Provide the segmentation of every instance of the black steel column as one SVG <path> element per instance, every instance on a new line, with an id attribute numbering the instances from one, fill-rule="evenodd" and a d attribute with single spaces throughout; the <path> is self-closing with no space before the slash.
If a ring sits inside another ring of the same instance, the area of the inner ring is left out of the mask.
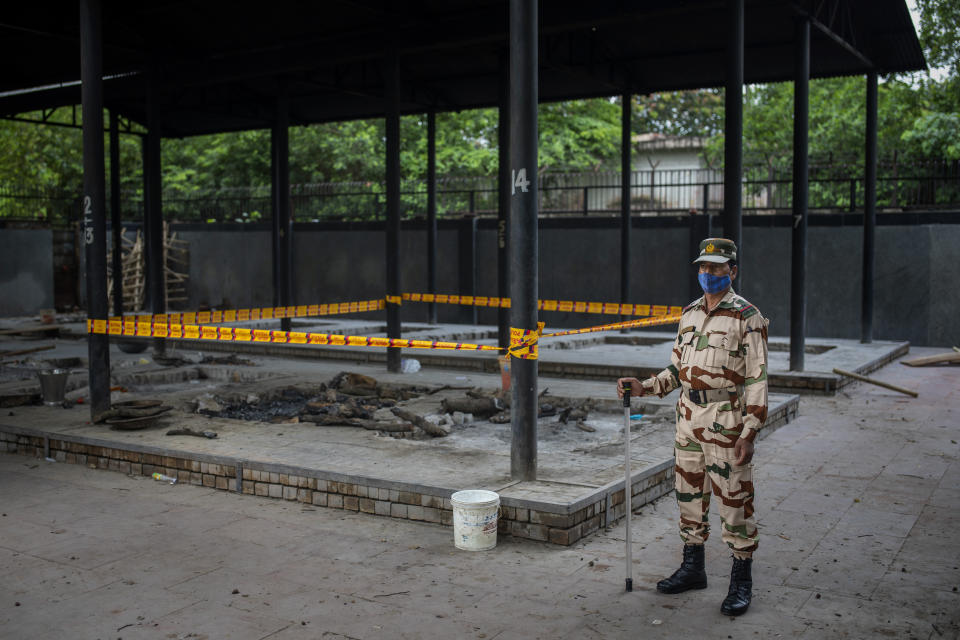
<path id="1" fill-rule="evenodd" d="M 436 165 L 436 114 L 431 110 L 427 115 L 427 239 L 428 293 L 437 294 L 437 241 L 438 237 L 437 220 L 437 188 Z M 436 303 L 429 303 L 429 321 L 432 325 L 437 323 L 437 307 Z"/>
<path id="2" fill-rule="evenodd" d="M 156 92 L 158 81 L 156 71 L 152 70 L 148 78 L 147 105 L 147 120 L 145 178 L 146 183 L 144 219 L 144 236 L 147 304 L 152 314 L 162 314 L 166 313 L 163 225 L 162 202 L 161 155 L 161 134 L 159 98 Z M 165 349 L 165 339 L 157 338 L 153 341 L 155 353 L 162 354 Z"/>
<path id="3" fill-rule="evenodd" d="M 474 216 L 465 216 L 461 222 L 458 232 L 458 267 L 459 285 L 458 290 L 459 294 L 472 296 L 477 295 L 477 279 L 478 261 L 477 241 L 478 219 Z M 477 324 L 477 306 L 461 305 L 459 314 L 461 323 Z"/>
<path id="4" fill-rule="evenodd" d="M 621 243 L 620 262 L 620 302 L 625 305 L 630 299 L 631 243 L 631 181 L 632 173 L 631 150 L 631 116 L 632 96 L 626 91 L 622 96 L 621 131 L 621 220 L 620 239 Z"/>
<path id="5" fill-rule="evenodd" d="M 497 298 L 510 298 L 509 218 L 511 196 L 510 139 L 510 61 L 509 52 L 501 53 L 500 68 L 498 122 L 498 206 L 497 231 Z M 497 312 L 498 332 L 498 345 L 502 348 L 509 346 L 510 309 L 501 306 Z"/>
<path id="6" fill-rule="evenodd" d="M 511 191 L 510 224 L 511 328 L 531 331 L 537 329 L 538 269 L 538 35 L 537 0 L 510 0 L 510 143 Z M 511 364 L 512 413 L 511 477 L 516 480 L 534 480 L 537 472 L 537 360 L 513 358 Z"/>
<path id="7" fill-rule="evenodd" d="M 111 110 L 110 115 L 110 188 L 112 243 L 113 299 L 113 315 L 118 316 L 123 316 L 122 239 L 122 228 L 120 194 L 120 164 L 119 141 L 119 116 L 115 110 Z"/>
<path id="8" fill-rule="evenodd" d="M 877 71 L 867 73 L 866 96 L 865 176 L 864 181 L 864 234 L 862 280 L 861 329 L 861 343 L 871 343 L 873 336 L 873 301 L 875 249 L 876 206 L 877 149 L 878 100 L 877 93 Z"/>
<path id="9" fill-rule="evenodd" d="M 793 215 L 791 269 L 790 342 L 790 371 L 804 371 L 806 288 L 805 289 L 808 214 L 808 136 L 810 49 L 810 23 L 808 18 L 802 17 L 797 20 L 794 67 L 793 175 L 792 211 Z"/>
<path id="10" fill-rule="evenodd" d="M 728 0 L 727 64 L 725 90 L 725 107 L 724 202 L 723 229 L 724 237 L 734 241 L 738 249 L 738 262 L 740 266 L 738 284 L 742 287 L 743 248 L 742 243 L 742 178 L 743 170 L 742 147 L 743 118 L 744 38 L 744 0 Z"/>
<path id="11" fill-rule="evenodd" d="M 86 273 L 88 317 L 94 320 L 105 320 L 109 314 L 106 272 L 106 241 L 102 71 L 102 17 L 100 0 L 80 0 L 81 95 L 83 111 L 83 198 L 84 240 L 86 251 Z M 97 423 L 110 408 L 110 373 L 109 340 L 107 334 L 88 334 L 88 358 L 91 420 Z"/>
<path id="12" fill-rule="evenodd" d="M 401 296 L 399 248 L 400 224 L 400 150 L 399 146 L 400 126 L 399 99 L 400 95 L 399 61 L 395 51 L 386 55 L 384 72 L 386 105 L 386 234 L 386 293 L 388 297 Z M 392 338 L 401 338 L 400 305 L 388 301 L 386 306 L 387 314 L 387 337 Z M 387 347 L 387 370 L 391 372 L 400 372 L 401 350 L 397 347 Z"/>
<path id="13" fill-rule="evenodd" d="M 271 135 L 271 161 L 272 224 L 274 300 L 274 306 L 292 306 L 292 261 L 293 231 L 290 206 L 289 151 L 289 104 L 285 89 L 281 89 L 277 98 L 276 113 Z M 280 330 L 287 331 L 291 330 L 291 318 L 282 318 Z"/>

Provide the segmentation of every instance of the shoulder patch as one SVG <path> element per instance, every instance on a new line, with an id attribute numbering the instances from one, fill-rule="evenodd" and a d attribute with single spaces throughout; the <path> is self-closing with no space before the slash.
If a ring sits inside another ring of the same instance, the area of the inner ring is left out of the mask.
<path id="1" fill-rule="evenodd" d="M 740 315 L 741 319 L 746 319 L 758 314 L 759 312 L 757 308 L 751 304 L 745 308 L 740 310 Z"/>

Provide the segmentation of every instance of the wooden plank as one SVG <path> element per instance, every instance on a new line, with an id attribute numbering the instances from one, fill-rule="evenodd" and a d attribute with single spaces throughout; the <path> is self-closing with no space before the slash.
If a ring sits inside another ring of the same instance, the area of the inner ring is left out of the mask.
<path id="1" fill-rule="evenodd" d="M 928 366 L 940 364 L 947 364 L 960 363 L 960 352 L 947 352 L 940 354 L 936 354 L 929 356 L 920 357 L 909 360 L 902 360 L 901 363 L 910 366 Z"/>
<path id="2" fill-rule="evenodd" d="M 32 325 L 18 328 L 6 329 L 0 329 L 0 335 L 15 335 L 20 334 L 53 331 L 59 331 L 62 327 L 62 325 L 54 324 L 48 324 L 46 325 Z"/>
<path id="3" fill-rule="evenodd" d="M 0 357 L 7 358 L 15 356 L 24 355 L 36 352 L 54 349 L 57 345 L 51 344 L 32 348 L 10 351 L 6 351 L 0 352 Z"/>

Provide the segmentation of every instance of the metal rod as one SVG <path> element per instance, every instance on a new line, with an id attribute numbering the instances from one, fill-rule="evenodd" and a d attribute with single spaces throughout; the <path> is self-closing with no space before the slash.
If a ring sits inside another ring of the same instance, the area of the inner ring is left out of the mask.
<path id="1" fill-rule="evenodd" d="M 742 150 L 743 116 L 744 42 L 744 0 L 728 0 L 727 64 L 725 90 L 725 122 L 724 205 L 723 228 L 724 236 L 736 243 L 738 250 L 738 285 L 742 292 L 743 282 L 742 209 L 742 187 L 743 165 Z"/>
<path id="2" fill-rule="evenodd" d="M 872 71 L 867 74 L 866 89 L 866 115 L 864 197 L 864 226 L 861 315 L 861 343 L 871 343 L 873 338 L 874 272 L 875 254 L 877 150 L 877 110 L 878 106 L 877 91 L 878 76 L 876 71 Z"/>
<path id="3" fill-rule="evenodd" d="M 511 187 L 510 224 L 511 328 L 521 330 L 537 329 L 538 269 L 538 33 L 537 0 L 511 0 L 509 24 L 510 54 L 510 181 Z M 535 480 L 537 471 L 537 360 L 514 358 L 511 364 L 512 416 L 511 477 L 516 480 Z"/>
<path id="4" fill-rule="evenodd" d="M 632 95 L 628 92 L 624 92 L 621 97 L 621 191 L 620 250 L 620 302 L 625 305 L 630 299 L 631 247 L 631 183 L 632 170 L 631 153 L 631 117 Z"/>
<path id="5" fill-rule="evenodd" d="M 161 159 L 161 124 L 159 98 L 157 91 L 159 84 L 155 68 L 150 71 L 147 87 L 147 120 L 148 132 L 146 137 L 145 174 L 146 185 L 144 219 L 144 236 L 147 295 L 149 308 L 152 314 L 162 314 L 166 312 L 164 270 Z M 165 349 L 165 339 L 155 337 L 153 344 L 155 353 L 162 354 Z"/>
<path id="6" fill-rule="evenodd" d="M 805 285 L 806 267 L 808 212 L 808 132 L 809 110 L 810 42 L 810 24 L 808 19 L 802 17 L 797 20 L 794 67 L 793 177 L 792 210 L 793 214 L 791 268 L 790 341 L 790 360 L 789 367 L 791 371 L 804 371 L 805 345 L 806 289 Z"/>
<path id="7" fill-rule="evenodd" d="M 110 203 L 112 238 L 113 304 L 113 315 L 122 316 L 124 312 L 123 300 L 122 239 L 122 222 L 120 188 L 119 114 L 114 110 L 110 110 Z"/>
<path id="8" fill-rule="evenodd" d="M 399 97 L 400 91 L 399 62 L 395 49 L 387 54 L 384 61 L 385 67 L 386 124 L 385 128 L 386 142 L 386 294 L 392 297 L 401 295 L 401 285 L 399 251 L 400 219 L 400 125 Z M 386 306 L 387 324 L 387 338 L 401 338 L 400 305 L 387 302 Z M 401 350 L 396 347 L 387 347 L 387 371 L 400 372 Z"/>
<path id="9" fill-rule="evenodd" d="M 79 0 L 81 75 L 82 81 L 81 96 L 84 118 L 82 137 L 83 143 L 83 210 L 88 316 L 93 319 L 106 319 L 109 313 L 106 282 L 106 242 L 102 67 L 102 13 L 100 0 Z M 98 422 L 110 409 L 110 365 L 108 336 L 104 334 L 88 334 L 88 359 L 91 421 Z"/>
<path id="10" fill-rule="evenodd" d="M 284 86 L 278 93 L 276 104 L 276 115 L 271 133 L 272 167 L 271 183 L 272 201 L 272 224 L 274 299 L 275 306 L 292 306 L 292 265 L 293 231 L 290 202 L 289 155 L 289 101 Z M 281 318 L 281 330 L 288 332 L 291 328 L 291 318 Z"/>
<path id="11" fill-rule="evenodd" d="M 510 298 L 510 290 L 509 219 L 511 197 L 510 136 L 510 59 L 508 51 L 501 54 L 500 63 L 498 124 L 498 202 L 497 235 L 497 296 L 501 298 Z M 508 308 L 499 307 L 497 313 L 498 321 L 498 344 L 502 349 L 509 345 L 510 312 Z"/>
<path id="12" fill-rule="evenodd" d="M 436 164 L 436 113 L 432 110 L 427 113 L 427 239 L 428 293 L 437 294 L 437 241 L 438 237 L 437 218 L 437 187 Z M 429 321 L 432 325 L 437 323 L 437 304 L 432 302 L 429 305 Z"/>
<path id="13" fill-rule="evenodd" d="M 623 383 L 624 430 L 625 450 L 625 468 L 624 495 L 626 530 L 625 534 L 626 558 L 626 576 L 625 585 L 628 592 L 633 591 L 632 576 L 632 534 L 631 530 L 632 510 L 631 454 L 630 449 L 631 432 L 630 413 L 631 383 Z"/>

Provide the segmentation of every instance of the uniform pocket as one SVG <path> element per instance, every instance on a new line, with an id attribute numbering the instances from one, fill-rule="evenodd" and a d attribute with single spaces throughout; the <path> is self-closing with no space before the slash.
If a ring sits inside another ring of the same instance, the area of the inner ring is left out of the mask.
<path id="1" fill-rule="evenodd" d="M 728 334 L 719 332 L 709 333 L 706 337 L 706 346 L 707 350 L 704 363 L 710 367 L 719 368 L 735 368 L 735 362 L 739 355 L 740 344 L 736 339 Z"/>

